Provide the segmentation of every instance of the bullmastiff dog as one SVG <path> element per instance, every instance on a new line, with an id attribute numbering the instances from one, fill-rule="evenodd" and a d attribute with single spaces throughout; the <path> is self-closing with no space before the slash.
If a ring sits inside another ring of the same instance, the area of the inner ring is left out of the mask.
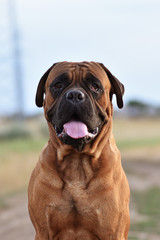
<path id="1" fill-rule="evenodd" d="M 103 64 L 95 62 L 61 62 L 55 64 L 47 70 L 40 80 L 37 90 L 36 97 L 36 105 L 44 108 L 44 113 L 49 129 L 49 140 L 42 152 L 30 180 L 28 192 L 29 211 L 30 217 L 36 231 L 35 240 L 127 240 L 130 222 L 129 217 L 129 197 L 130 193 L 127 179 L 122 167 L 120 153 L 116 145 L 112 131 L 112 118 L 113 112 L 112 97 L 115 93 L 119 109 L 123 107 L 123 100 L 124 86 Z"/>

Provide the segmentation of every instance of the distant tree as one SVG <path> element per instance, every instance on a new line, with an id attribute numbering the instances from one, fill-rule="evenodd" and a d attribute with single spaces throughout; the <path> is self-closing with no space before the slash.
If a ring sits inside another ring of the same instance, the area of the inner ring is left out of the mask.
<path id="1" fill-rule="evenodd" d="M 127 107 L 135 107 L 141 109 L 145 109 L 149 107 L 149 105 L 148 104 L 138 100 L 130 100 L 127 105 L 129 106 Z"/>

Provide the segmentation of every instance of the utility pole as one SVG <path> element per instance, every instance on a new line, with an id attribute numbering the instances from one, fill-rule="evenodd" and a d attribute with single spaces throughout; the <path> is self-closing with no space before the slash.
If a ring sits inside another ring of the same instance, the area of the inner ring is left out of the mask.
<path id="1" fill-rule="evenodd" d="M 23 116 L 23 108 L 24 104 L 23 100 L 23 89 L 22 74 L 21 55 L 20 42 L 20 38 L 17 21 L 16 10 L 15 5 L 15 1 L 13 0 L 8 0 L 8 7 L 9 19 L 10 31 L 12 50 L 13 64 L 14 76 L 14 80 L 16 91 L 16 103 L 17 109 L 16 116 L 17 114 L 18 118 L 22 118 Z"/>

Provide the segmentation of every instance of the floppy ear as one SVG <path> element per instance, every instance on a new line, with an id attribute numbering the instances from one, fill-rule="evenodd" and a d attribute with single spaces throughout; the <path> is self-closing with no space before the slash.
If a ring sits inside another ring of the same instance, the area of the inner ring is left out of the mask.
<path id="1" fill-rule="evenodd" d="M 38 85 L 36 94 L 36 98 L 35 100 L 36 104 L 38 107 L 42 107 L 43 105 L 43 98 L 45 90 L 45 84 L 48 76 L 51 70 L 56 64 L 56 63 L 52 65 L 44 74 L 41 78 Z"/>
<path id="2" fill-rule="evenodd" d="M 114 94 L 116 95 L 117 105 L 119 108 L 123 108 L 123 96 L 124 92 L 125 88 L 124 90 L 124 85 L 113 75 L 112 74 L 101 62 L 100 65 L 104 70 L 109 78 L 110 81 L 113 89 L 111 93 L 111 98 L 112 100 L 112 95 Z"/>

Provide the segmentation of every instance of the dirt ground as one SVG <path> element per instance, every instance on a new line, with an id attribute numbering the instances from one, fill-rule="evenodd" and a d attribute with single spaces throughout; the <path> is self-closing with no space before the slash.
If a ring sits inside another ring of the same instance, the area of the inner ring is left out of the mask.
<path id="1" fill-rule="evenodd" d="M 5 240 L 30 240 L 34 239 L 34 230 L 30 221 L 27 208 L 27 194 L 23 194 L 19 195 L 19 194 L 7 200 L 7 207 L 3 209 L 0 213 L 0 239 Z"/>
<path id="2" fill-rule="evenodd" d="M 7 240 L 20 240 L 18 239 L 25 240 L 34 239 L 34 230 L 31 223 L 28 215 L 27 204 L 27 194 L 22 194 L 14 196 L 7 200 L 7 207 L 0 211 L 0 239 Z M 126 161 L 122 163 L 126 171 L 130 186 L 132 196 L 132 190 L 137 190 L 141 191 L 149 188 L 150 187 L 156 186 L 160 187 L 159 175 L 160 163 L 156 162 L 154 163 L 141 161 L 141 162 Z M 146 240 L 150 239 L 155 240 L 159 240 L 160 236 L 153 234 L 142 232 L 134 232 L 130 231 L 129 235 L 129 239 L 133 239 Z M 136 211 L 135 207 L 133 206 L 131 201 L 130 207 L 131 221 L 136 221 L 136 219 L 141 217 Z M 131 237 L 134 236 L 134 238 Z"/>

